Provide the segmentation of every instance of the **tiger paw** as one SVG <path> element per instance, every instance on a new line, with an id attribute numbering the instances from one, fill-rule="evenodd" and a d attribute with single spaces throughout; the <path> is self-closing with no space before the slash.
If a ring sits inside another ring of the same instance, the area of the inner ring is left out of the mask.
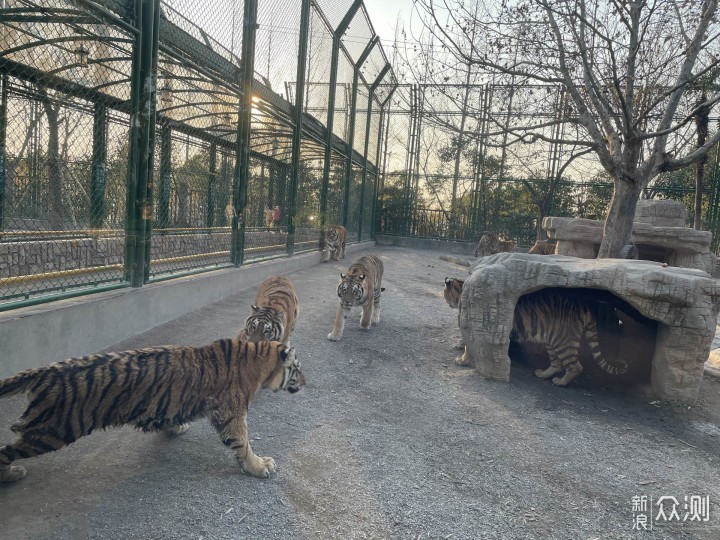
<path id="1" fill-rule="evenodd" d="M 23 478 L 26 474 L 26 468 L 19 466 L 11 466 L 6 469 L 0 470 L 0 483 L 10 483 L 18 481 Z"/>
<path id="2" fill-rule="evenodd" d="M 555 386 L 564 387 L 568 385 L 570 381 L 568 380 L 564 380 L 567 378 L 565 376 L 561 377 L 553 377 L 552 382 Z"/>
<path id="3" fill-rule="evenodd" d="M 341 336 L 337 336 L 332 333 L 330 333 L 329 335 L 328 333 L 327 339 L 331 341 L 339 341 L 341 338 Z"/>
<path id="4" fill-rule="evenodd" d="M 361 324 L 360 328 L 364 331 L 369 331 L 371 327 L 371 325 L 369 324 L 366 326 L 365 326 Z"/>
<path id="5" fill-rule="evenodd" d="M 276 465 L 272 457 L 255 457 L 255 459 L 246 461 L 240 463 L 241 472 L 246 475 L 250 475 L 259 478 L 269 478 L 271 474 L 276 471 Z"/>
<path id="6" fill-rule="evenodd" d="M 185 423 L 180 425 L 172 426 L 164 430 L 165 434 L 169 436 L 177 436 L 182 434 L 189 430 L 189 423 Z"/>
<path id="7" fill-rule="evenodd" d="M 456 358 L 455 358 L 454 362 L 457 366 L 464 367 L 472 367 L 470 360 L 470 359 L 466 358 L 465 355 L 463 355 Z"/>

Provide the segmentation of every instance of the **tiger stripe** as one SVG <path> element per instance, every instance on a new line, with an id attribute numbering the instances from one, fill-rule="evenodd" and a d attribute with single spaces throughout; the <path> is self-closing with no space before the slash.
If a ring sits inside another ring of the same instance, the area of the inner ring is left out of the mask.
<path id="1" fill-rule="evenodd" d="M 328 262 L 331 256 L 334 261 L 338 261 L 338 253 L 341 259 L 345 259 L 345 254 L 347 231 L 345 227 L 341 225 L 336 226 L 328 227 L 325 233 L 325 239 L 323 249 L 323 256 L 321 262 Z"/>
<path id="2" fill-rule="evenodd" d="M 541 378 L 548 378 L 565 371 L 564 376 L 553 378 L 553 383 L 559 386 L 566 386 L 582 372 L 583 368 L 579 361 L 579 354 L 581 339 L 586 339 L 594 361 L 606 372 L 613 375 L 621 375 L 626 373 L 629 367 L 626 361 L 620 358 L 610 360 L 603 355 L 599 344 L 597 318 L 590 304 L 571 295 L 543 290 L 521 297 L 516 304 L 510 339 L 520 343 L 524 342 L 541 344 L 545 346 L 551 361 L 550 367 L 544 370 L 535 370 L 535 375 Z M 443 294 L 448 304 L 453 308 L 458 308 L 464 280 L 446 278 Z M 459 365 L 466 365 L 470 355 L 466 347 L 465 353 L 462 358 L 456 361 Z"/>
<path id="3" fill-rule="evenodd" d="M 517 250 L 517 245 L 515 241 L 509 240 L 501 240 L 495 233 L 489 232 L 485 232 L 481 237 L 475 250 L 474 254 L 476 258 L 495 254 L 503 252 L 513 252 Z"/>
<path id="4" fill-rule="evenodd" d="M 16 460 L 36 456 L 56 450 L 96 430 L 128 424 L 144 431 L 182 432 L 188 422 L 209 415 L 220 415 L 234 423 L 235 428 L 223 427 L 221 434 L 247 441 L 246 425 L 236 420 L 244 417 L 254 394 L 260 389 L 297 391 L 306 383 L 294 350 L 277 341 L 254 343 L 225 338 L 201 347 L 179 346 L 154 347 L 117 353 L 105 353 L 66 360 L 46 367 L 30 369 L 0 381 L 0 397 L 27 392 L 29 405 L 11 429 L 19 435 L 15 442 L 0 448 L 0 482 L 14 482 L 25 475 L 25 469 L 11 464 Z M 235 453 L 242 470 L 255 476 L 266 477 L 275 469 L 272 458 L 260 458 L 246 445 Z"/>
<path id="5" fill-rule="evenodd" d="M 362 329 L 369 330 L 372 323 L 378 324 L 380 320 L 380 302 L 382 289 L 382 279 L 384 268 L 382 260 L 374 255 L 367 255 L 361 257 L 349 267 L 347 275 L 341 273 L 341 280 L 336 289 L 337 294 L 340 299 L 333 328 L 326 338 L 332 341 L 339 341 L 342 337 L 346 319 L 352 307 L 359 306 L 363 308 L 360 324 Z"/>
<path id="6" fill-rule="evenodd" d="M 296 323 L 299 312 L 299 301 L 295 289 L 290 280 L 282 276 L 270 276 L 263 281 L 256 294 L 255 303 L 252 307 L 253 313 L 246 319 L 244 327 L 240 334 L 239 339 L 256 342 L 261 341 L 280 341 L 287 345 Z"/>

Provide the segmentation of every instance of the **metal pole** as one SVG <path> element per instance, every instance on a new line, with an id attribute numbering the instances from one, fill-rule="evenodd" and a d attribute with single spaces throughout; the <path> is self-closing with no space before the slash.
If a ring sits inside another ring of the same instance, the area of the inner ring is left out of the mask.
<path id="1" fill-rule="evenodd" d="M 0 231 L 4 229 L 5 213 L 5 194 L 6 172 L 6 145 L 7 123 L 8 82 L 8 78 L 7 74 L 3 74 L 0 80 L 2 87 L 0 95 Z"/>
<path id="2" fill-rule="evenodd" d="M 349 124 L 348 131 L 348 152 L 346 164 L 345 179 L 345 185 L 343 219 L 343 224 L 347 229 L 348 223 L 348 217 L 350 202 L 350 194 L 352 171 L 352 158 L 354 150 L 355 132 L 357 113 L 357 98 L 360 69 L 379 40 L 379 36 L 375 36 L 368 43 L 353 68 L 353 80 L 351 94 L 351 103 Z M 361 194 L 359 205 L 360 216 L 362 216 L 364 202 Z M 360 224 L 358 224 L 358 242 L 361 236 Z M 366 160 L 367 156 L 365 152 L 364 159 L 364 172 L 366 168 Z M 365 178 L 365 171 L 363 174 L 363 183 Z M 367 114 L 369 122 L 369 107 Z M 361 224 L 362 218 L 359 219 Z M 372 97 L 372 89 L 370 94 Z"/>
<path id="3" fill-rule="evenodd" d="M 107 146 L 107 113 L 105 105 L 97 103 L 94 109 L 93 136 L 92 168 L 91 187 L 91 209 L 90 222 L 92 228 L 99 229 L 103 226 L 106 178 Z"/>
<path id="4" fill-rule="evenodd" d="M 153 24 L 151 59 L 149 77 L 145 78 L 151 83 L 145 85 L 149 94 L 148 100 L 150 111 L 148 122 L 146 147 L 147 151 L 147 162 L 144 166 L 146 173 L 143 219 L 144 223 L 144 233 L 142 237 L 142 254 L 143 283 L 147 283 L 150 278 L 153 213 L 153 197 L 154 163 L 156 132 L 156 117 L 157 103 L 156 99 L 159 43 L 160 7 L 161 0 L 152 1 Z"/>
<path id="5" fill-rule="evenodd" d="M 161 126 L 160 143 L 161 145 L 160 150 L 158 204 L 157 217 L 158 228 L 164 231 L 169 225 L 169 208 L 171 185 L 170 186 L 171 173 L 172 131 L 168 123 Z"/>
<path id="6" fill-rule="evenodd" d="M 363 156 L 363 168 L 361 189 L 360 196 L 360 210 L 358 226 L 358 242 L 362 241 L 362 230 L 364 209 L 365 193 L 365 187 L 367 178 L 368 160 L 369 144 L 371 124 L 371 118 L 374 93 L 380 83 L 390 69 L 390 65 L 386 64 L 384 68 L 380 72 L 371 86 L 368 97 L 367 113 L 366 118 L 365 140 Z M 371 220 L 374 213 L 374 202 L 370 208 L 371 216 Z M 374 166 L 377 174 L 377 160 Z M 372 221 L 371 224 L 371 231 L 370 235 L 372 236 Z M 373 193 L 373 201 L 375 197 L 375 193 Z"/>
<path id="7" fill-rule="evenodd" d="M 150 125 L 152 90 L 152 53 L 154 4 L 153 0 L 135 0 L 136 25 L 139 31 L 133 47 L 131 82 L 130 137 L 130 145 L 128 159 L 128 169 L 126 219 L 125 277 L 134 287 L 142 286 L 144 277 L 145 253 L 145 224 L 151 213 L 151 208 L 146 208 L 147 183 Z"/>
<path id="8" fill-rule="evenodd" d="M 244 260 L 245 212 L 247 201 L 247 191 L 249 175 L 249 156 L 255 52 L 256 32 L 258 26 L 257 21 L 257 0 L 245 0 L 244 6 L 243 33 L 241 57 L 241 91 L 238 118 L 236 149 L 236 162 L 233 192 L 233 200 L 234 214 L 232 222 L 231 261 L 236 266 L 242 265 Z"/>
<path id="9" fill-rule="evenodd" d="M 217 154 L 217 148 L 215 143 L 211 143 L 209 150 L 209 174 L 208 179 L 207 202 L 206 225 L 210 228 L 214 226 L 215 219 L 216 197 L 217 189 L 216 185 L 217 177 L 217 166 L 216 162 Z"/>
<path id="10" fill-rule="evenodd" d="M 291 160 L 290 167 L 290 190 L 288 200 L 287 242 L 286 249 L 288 256 L 292 256 L 294 252 L 295 232 L 295 216 L 297 209 L 297 198 L 299 167 L 302 138 L 303 118 L 304 111 L 303 107 L 304 99 L 310 19 L 311 0 L 302 0 L 301 9 L 300 30 L 298 54 L 294 119 Z"/>
<path id="11" fill-rule="evenodd" d="M 362 0 L 356 0 L 346 14 L 333 35 L 332 54 L 331 58 L 330 77 L 328 99 L 328 110 L 326 130 L 325 149 L 323 168 L 323 174 L 320 198 L 320 219 L 322 234 L 321 240 L 324 241 L 324 233 L 327 222 L 327 201 L 331 161 L 333 138 L 333 128 L 335 107 L 337 76 L 340 48 L 340 41 L 355 14 L 362 4 Z"/>

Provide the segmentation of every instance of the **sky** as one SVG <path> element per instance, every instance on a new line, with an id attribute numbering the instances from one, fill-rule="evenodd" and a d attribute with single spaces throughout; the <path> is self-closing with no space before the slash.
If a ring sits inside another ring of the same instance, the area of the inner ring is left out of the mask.
<path id="1" fill-rule="evenodd" d="M 394 29 L 399 13 L 401 19 L 406 22 L 410 20 L 411 13 L 413 8 L 412 0 L 364 0 L 365 5 L 368 12 L 376 33 L 379 35 L 383 45 L 389 45 L 392 41 L 394 37 Z"/>

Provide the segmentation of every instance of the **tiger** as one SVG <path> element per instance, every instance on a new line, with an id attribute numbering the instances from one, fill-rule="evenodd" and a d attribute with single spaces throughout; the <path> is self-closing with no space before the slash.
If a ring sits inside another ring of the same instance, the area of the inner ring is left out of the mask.
<path id="1" fill-rule="evenodd" d="M 477 258 L 503 252 L 513 252 L 517 250 L 517 242 L 510 240 L 501 240 L 495 233 L 489 232 L 485 232 L 481 237 L 475 250 L 474 256 Z"/>
<path id="2" fill-rule="evenodd" d="M 347 230 L 344 226 L 339 225 L 330 227 L 325 231 L 325 240 L 323 250 L 323 257 L 322 262 L 328 262 L 331 256 L 334 261 L 338 261 L 339 260 L 337 256 L 339 252 L 341 260 L 345 258 L 345 254 Z"/>
<path id="3" fill-rule="evenodd" d="M 529 249 L 528 253 L 531 254 L 547 255 L 551 255 L 555 254 L 556 245 L 548 240 L 537 240 L 533 246 Z"/>
<path id="4" fill-rule="evenodd" d="M 187 430 L 189 422 L 207 416 L 225 444 L 234 451 L 242 473 L 266 479 L 277 468 L 272 457 L 258 457 L 250 446 L 247 429 L 248 407 L 258 389 L 297 391 L 306 384 L 294 349 L 277 342 L 249 342 L 232 339 L 220 339 L 204 346 L 164 346 L 78 357 L 38 368 L 29 369 L 0 381 L 0 398 L 25 393 L 29 396 L 29 404 L 19 420 L 10 428 L 19 435 L 13 443 L 0 447 L 0 483 L 16 482 L 25 476 L 26 469 L 12 464 L 16 461 L 55 451 L 94 431 L 127 424 L 146 432 L 164 432 L 170 435 L 179 435 Z"/>
<path id="5" fill-rule="evenodd" d="M 363 307 L 360 323 L 362 330 L 370 330 L 371 323 L 378 324 L 380 320 L 380 304 L 381 292 L 385 290 L 381 286 L 384 267 L 380 258 L 374 255 L 367 255 L 361 257 L 349 267 L 347 275 L 340 273 L 341 280 L 337 287 L 337 294 L 340 299 L 333 328 L 326 338 L 332 341 L 339 341 L 342 337 L 346 319 L 352 307 L 358 305 Z"/>
<path id="6" fill-rule="evenodd" d="M 563 377 L 553 377 L 552 382 L 557 386 L 566 386 L 582 372 L 583 368 L 579 361 L 580 340 L 584 337 L 587 341 L 594 361 L 599 365 L 602 370 L 612 375 L 622 375 L 628 372 L 628 363 L 619 358 L 611 362 L 603 356 L 600 348 L 596 315 L 590 304 L 569 294 L 564 294 L 553 291 L 542 290 L 519 298 L 515 309 L 512 328 L 510 334 L 510 339 L 518 343 L 537 343 L 545 346 L 552 364 L 545 370 L 538 369 L 533 372 L 539 378 L 546 379 L 565 371 Z M 458 308 L 464 280 L 445 278 L 444 297 L 451 308 Z M 469 365 L 470 355 L 466 346 L 464 355 L 454 362 L 459 365 Z"/>
<path id="7" fill-rule="evenodd" d="M 244 328 L 239 335 L 239 339 L 253 341 L 280 341 L 287 346 L 299 313 L 299 301 L 295 289 L 290 280 L 282 276 L 270 276 L 263 281 L 256 294 L 255 304 L 251 306 L 253 313 L 246 319 Z"/>

